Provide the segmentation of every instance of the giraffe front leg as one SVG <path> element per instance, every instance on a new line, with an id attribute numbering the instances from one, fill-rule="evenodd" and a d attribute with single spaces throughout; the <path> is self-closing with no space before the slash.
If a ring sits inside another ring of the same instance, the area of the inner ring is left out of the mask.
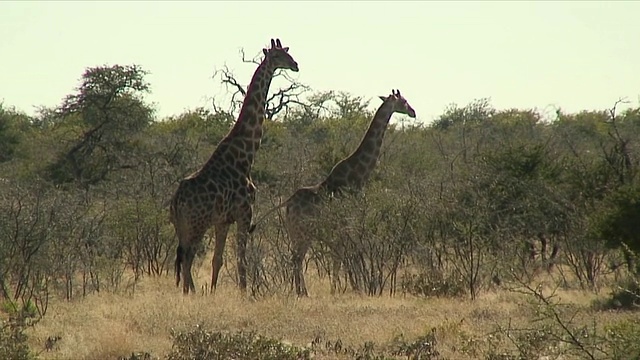
<path id="1" fill-rule="evenodd" d="M 245 215 L 237 224 L 237 236 L 236 234 L 237 245 L 236 254 L 237 258 L 238 280 L 239 286 L 242 293 L 246 292 L 247 283 L 246 254 L 247 243 L 251 226 L 251 211 L 249 215 Z"/>
<path id="2" fill-rule="evenodd" d="M 299 232 L 292 229 L 289 232 L 291 236 L 292 246 L 292 255 L 293 271 L 294 283 L 297 296 L 302 297 L 307 297 L 308 293 L 306 287 L 303 270 L 303 265 L 305 257 L 311 243 Z"/>
<path id="3" fill-rule="evenodd" d="M 253 204 L 255 204 L 256 197 L 256 193 L 257 189 L 250 176 L 249 176 L 248 180 L 247 189 L 249 204 L 250 209 L 251 207 L 249 225 L 247 231 L 248 235 L 249 234 L 253 233 L 257 225 L 253 223 Z"/>
<path id="4" fill-rule="evenodd" d="M 247 241 L 252 227 L 253 215 L 253 203 L 254 197 L 250 197 L 248 202 L 244 206 L 240 207 L 241 211 L 236 218 L 237 219 L 236 250 L 236 256 L 238 264 L 238 284 L 240 287 L 240 291 L 244 294 L 247 290 Z"/>
<path id="5" fill-rule="evenodd" d="M 215 240 L 214 251 L 212 261 L 212 275 L 211 286 L 210 290 L 212 294 L 216 288 L 220 270 L 222 266 L 223 262 L 223 258 L 224 250 L 229 229 L 230 225 L 226 223 L 215 225 Z"/>

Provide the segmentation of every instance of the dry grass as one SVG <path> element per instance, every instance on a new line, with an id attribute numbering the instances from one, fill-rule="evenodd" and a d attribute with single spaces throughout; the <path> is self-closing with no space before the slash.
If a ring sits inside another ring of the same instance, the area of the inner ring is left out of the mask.
<path id="1" fill-rule="evenodd" d="M 333 296 L 328 294 L 329 283 L 310 277 L 314 273 L 309 271 L 309 290 L 313 297 L 305 299 L 281 296 L 255 301 L 243 299 L 229 277 L 225 276 L 215 295 L 184 297 L 171 276 L 142 280 L 133 295 L 95 294 L 74 302 L 53 300 L 46 317 L 30 332 L 32 349 L 41 349 L 48 336 L 62 335 L 54 351 L 40 353 L 43 359 L 112 359 L 138 351 L 147 351 L 156 356 L 165 356 L 171 347 L 170 329 L 186 329 L 200 323 L 209 330 L 255 330 L 261 334 L 283 339 L 297 345 L 305 345 L 318 336 L 327 339 L 341 339 L 343 343 L 358 346 L 369 340 L 381 344 L 387 343 L 395 336 L 401 334 L 410 339 L 426 334 L 435 327 L 441 354 L 448 358 L 467 359 L 460 351 L 464 338 L 483 337 L 499 324 L 525 325 L 532 319 L 524 296 L 504 291 L 485 294 L 475 301 L 460 299 L 421 299 L 403 296 L 374 298 L 348 294 Z M 586 293 L 565 291 L 560 293 L 563 301 L 587 308 L 596 295 Z M 603 324 L 629 316 L 617 313 L 592 313 L 585 317 L 585 322 L 594 317 Z M 204 284 L 210 275 L 206 260 L 196 276 L 196 284 Z"/>

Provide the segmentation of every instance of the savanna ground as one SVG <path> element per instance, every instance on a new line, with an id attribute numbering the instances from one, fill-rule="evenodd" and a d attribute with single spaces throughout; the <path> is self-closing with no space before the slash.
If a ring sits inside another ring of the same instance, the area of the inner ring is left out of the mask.
<path id="1" fill-rule="evenodd" d="M 601 356 L 596 349 L 603 348 L 608 329 L 618 324 L 638 323 L 637 312 L 602 310 L 599 305 L 610 297 L 605 288 L 600 295 L 583 291 L 557 289 L 552 273 L 542 273 L 531 284 L 538 284 L 544 295 L 556 294 L 548 307 L 522 286 L 494 288 L 472 300 L 464 296 L 452 298 L 421 298 L 408 294 L 386 295 L 371 297 L 350 292 L 334 295 L 329 293 L 329 282 L 307 271 L 310 298 L 276 295 L 257 300 L 241 295 L 228 273 L 214 295 L 203 295 L 201 288 L 197 295 L 183 296 L 171 276 L 144 279 L 123 294 L 95 293 L 76 301 L 52 300 L 48 314 L 28 332 L 30 347 L 40 353 L 41 359 L 111 359 L 143 352 L 163 359 L 171 352 L 173 343 L 172 331 L 190 331 L 198 324 L 205 330 L 233 334 L 239 331 L 252 332 L 296 346 L 318 349 L 315 359 L 370 358 L 383 353 L 390 357 L 392 353 L 412 355 L 397 358 L 433 359 L 525 359 L 542 357 L 566 359 L 589 358 L 589 353 Z M 196 271 L 195 282 L 205 285 L 210 275 L 210 257 Z M 43 350 L 46 338 L 57 335 L 61 337 L 51 352 Z M 582 351 L 569 338 L 576 335 L 588 350 Z M 367 351 L 367 342 L 373 343 L 373 350 Z M 557 312 L 561 319 L 552 318 L 552 312 Z M 593 343 L 588 337 L 601 338 Z M 232 358 L 230 353 L 220 358 Z"/>

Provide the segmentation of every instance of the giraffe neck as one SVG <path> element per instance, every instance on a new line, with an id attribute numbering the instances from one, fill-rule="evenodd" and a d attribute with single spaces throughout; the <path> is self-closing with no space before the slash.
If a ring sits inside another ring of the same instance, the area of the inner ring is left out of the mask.
<path id="1" fill-rule="evenodd" d="M 350 156 L 355 158 L 362 157 L 373 157 L 377 162 L 381 149 L 384 137 L 388 124 L 393 113 L 391 104 L 384 102 L 377 110 L 369 126 L 358 147 Z M 369 170 L 372 171 L 373 167 Z"/>
<path id="2" fill-rule="evenodd" d="M 230 131 L 228 137 L 243 137 L 245 141 L 250 142 L 256 147 L 255 150 L 259 147 L 262 134 L 262 126 L 265 116 L 266 99 L 274 73 L 275 69 L 270 63 L 268 58 L 265 57 L 256 70 L 248 87 L 240 112 L 237 122 Z"/>
<path id="3" fill-rule="evenodd" d="M 238 119 L 227 135 L 223 138 L 210 158 L 203 168 L 203 171 L 215 173 L 226 170 L 231 171 L 234 175 L 248 177 L 261 142 L 263 131 L 262 127 L 265 116 L 266 99 L 275 69 L 266 57 L 257 68 L 248 87 Z"/>
<path id="4" fill-rule="evenodd" d="M 331 192 L 341 191 L 343 187 L 348 187 L 358 190 L 364 186 L 375 168 L 379 157 L 386 129 L 393 112 L 391 104 L 384 102 L 377 110 L 365 134 L 356 150 L 350 155 L 336 164 L 328 176 L 319 186 Z"/>

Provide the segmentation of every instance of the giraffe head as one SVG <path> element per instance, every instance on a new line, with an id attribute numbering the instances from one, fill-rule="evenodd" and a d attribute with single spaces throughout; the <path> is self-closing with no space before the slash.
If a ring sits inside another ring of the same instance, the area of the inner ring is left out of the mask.
<path id="1" fill-rule="evenodd" d="M 275 69 L 285 69 L 293 71 L 298 73 L 298 65 L 297 63 L 288 52 L 289 47 L 282 47 L 281 43 L 279 39 L 271 39 L 271 49 L 264 48 L 263 52 L 265 56 L 265 61 L 269 61 Z"/>
<path id="2" fill-rule="evenodd" d="M 407 115 L 412 118 L 416 117 L 415 111 L 403 96 L 401 95 L 399 90 L 392 90 L 392 94 L 388 96 L 379 96 L 382 101 L 386 103 L 390 103 L 392 110 L 392 112 L 396 112 Z"/>

